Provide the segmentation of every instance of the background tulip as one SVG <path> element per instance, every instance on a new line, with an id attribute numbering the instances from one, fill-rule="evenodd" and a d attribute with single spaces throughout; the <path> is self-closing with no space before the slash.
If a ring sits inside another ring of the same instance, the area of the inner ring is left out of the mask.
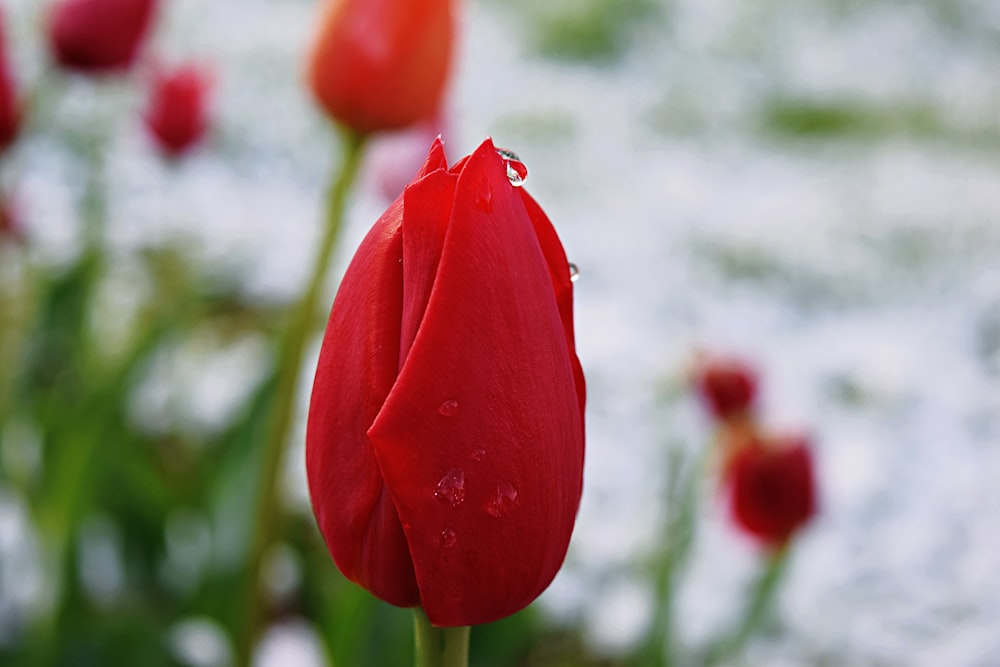
<path id="1" fill-rule="evenodd" d="M 454 22 L 452 0 L 327 0 L 308 62 L 308 83 L 324 111 L 337 121 L 361 134 L 383 130 L 401 128 L 432 117 L 439 109 L 449 72 L 453 48 Z"/>
<path id="2" fill-rule="evenodd" d="M 746 362 L 733 358 L 718 357 L 702 360 L 697 370 L 696 385 L 703 402 L 714 418 L 721 420 L 729 419 L 749 411 L 753 406 L 757 391 L 758 379 L 756 370 Z"/>
<path id="3" fill-rule="evenodd" d="M 421 172 L 373 226 L 350 263 L 333 306 L 318 365 L 309 414 L 306 461 L 314 512 L 331 553 L 344 574 L 384 600 L 400 606 L 422 606 L 433 625 L 449 626 L 485 623 L 513 613 L 530 603 L 550 582 L 563 562 L 578 507 L 582 486 L 584 380 L 575 353 L 572 320 L 572 287 L 566 257 L 549 220 L 528 194 L 508 181 L 504 163 L 488 139 L 470 156 L 448 169 L 441 143 L 436 141 Z"/>
<path id="4" fill-rule="evenodd" d="M 189 64 L 171 70 L 155 73 L 145 118 L 146 127 L 162 152 L 169 157 L 177 157 L 191 148 L 201 140 L 208 126 L 208 94 L 211 83 L 209 74 L 197 65 Z"/>
<path id="5" fill-rule="evenodd" d="M 56 62 L 67 69 L 88 73 L 101 73 L 127 69 L 134 61 L 151 25 L 158 0 L 62 0 L 52 8 L 48 24 L 50 47 Z"/>
<path id="6" fill-rule="evenodd" d="M 733 517 L 738 526 L 765 543 L 777 547 L 782 546 L 794 532 L 806 524 L 816 511 L 815 487 L 812 456 L 806 441 L 802 439 L 777 439 L 772 442 L 753 442 L 745 444 L 731 458 L 727 471 L 730 484 L 730 505 Z"/>
<path id="7" fill-rule="evenodd" d="M 6 36 L 6 19 L 2 7 L 0 7 L 0 152 L 4 151 L 16 138 L 20 130 L 21 118 L 20 104 L 17 98 L 16 86 L 8 58 Z"/>

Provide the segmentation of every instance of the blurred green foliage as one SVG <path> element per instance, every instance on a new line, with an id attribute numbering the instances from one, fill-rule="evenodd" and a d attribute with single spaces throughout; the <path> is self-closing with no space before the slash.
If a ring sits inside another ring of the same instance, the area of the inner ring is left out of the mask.
<path id="1" fill-rule="evenodd" d="M 659 9 L 656 0 L 552 0 L 542 3 L 529 0 L 517 0 L 515 7 L 518 11 L 517 21 L 527 33 L 531 47 L 542 56 L 565 61 L 602 62 L 618 60 L 627 52 L 641 23 Z"/>

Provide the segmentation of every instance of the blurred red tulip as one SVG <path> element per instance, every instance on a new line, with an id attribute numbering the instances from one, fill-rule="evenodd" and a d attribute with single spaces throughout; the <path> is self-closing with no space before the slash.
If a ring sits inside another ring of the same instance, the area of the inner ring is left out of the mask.
<path id="1" fill-rule="evenodd" d="M 4 194 L 0 194 L 0 242 L 7 240 L 17 242 L 23 241 L 25 237 L 19 214 L 14 202 L 13 203 L 8 195 Z"/>
<path id="2" fill-rule="evenodd" d="M 16 86 L 8 57 L 6 38 L 6 23 L 4 11 L 0 6 L 0 153 L 6 150 L 14 141 L 19 134 L 21 123 L 21 107 L 17 95 Z"/>
<path id="3" fill-rule="evenodd" d="M 756 370 L 748 364 L 738 359 L 719 357 L 706 359 L 700 362 L 696 374 L 695 382 L 700 395 L 707 408 L 716 419 L 725 420 L 745 414 L 751 409 L 756 396 L 758 381 Z"/>
<path id="4" fill-rule="evenodd" d="M 320 28 L 309 57 L 307 76 L 309 86 L 325 112 L 340 123 L 360 134 L 405 127 L 433 116 L 440 107 L 452 59 L 454 23 L 453 0 L 327 0 L 319 22 Z"/>
<path id="5" fill-rule="evenodd" d="M 816 493 L 812 455 L 805 438 L 777 438 L 764 442 L 759 440 L 745 443 L 737 448 L 728 462 L 726 478 L 730 486 L 729 493 L 731 513 L 737 525 L 751 535 L 770 546 L 777 547 L 784 545 L 791 536 L 808 522 L 816 512 Z"/>
<path id="6" fill-rule="evenodd" d="M 159 0 L 61 0 L 54 5 L 49 16 L 48 28 L 51 51 L 57 63 L 66 69 L 91 74 L 114 72 L 127 69 L 132 65 L 151 26 Z"/>
<path id="7" fill-rule="evenodd" d="M 168 157 L 175 158 L 192 148 L 203 138 L 208 126 L 208 95 L 211 83 L 210 75 L 198 65 L 188 64 L 174 69 L 155 73 L 150 97 L 145 116 L 146 127 L 160 149 Z"/>
<path id="8" fill-rule="evenodd" d="M 582 489 L 584 379 L 575 352 L 570 269 L 555 230 L 537 203 L 509 181 L 505 162 L 489 140 L 449 170 L 441 142 L 436 140 L 422 169 L 367 234 L 346 272 L 331 311 L 315 377 L 307 430 L 306 463 L 314 513 L 332 556 L 346 576 L 393 605 L 423 607 L 434 626 L 489 623 L 522 609 L 546 588 L 564 561 Z"/>

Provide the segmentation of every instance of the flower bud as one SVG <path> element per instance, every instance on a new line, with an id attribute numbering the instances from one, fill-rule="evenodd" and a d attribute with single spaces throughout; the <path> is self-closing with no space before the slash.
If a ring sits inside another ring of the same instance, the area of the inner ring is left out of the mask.
<path id="1" fill-rule="evenodd" d="M 326 0 L 319 24 L 319 29 L 308 59 L 307 81 L 319 104 L 329 116 L 359 134 L 402 128 L 431 117 L 440 109 L 452 58 L 454 23 L 452 0 Z"/>
<path id="2" fill-rule="evenodd" d="M 51 51 L 56 62 L 66 69 L 83 73 L 98 74 L 126 70 L 132 65 L 151 26 L 158 0 L 61 0 L 52 8 L 48 23 L 48 33 Z"/>
<path id="3" fill-rule="evenodd" d="M 4 152 L 15 140 L 20 132 L 22 111 L 20 102 L 17 98 L 16 85 L 8 57 L 6 38 L 6 24 L 4 10 L 0 6 L 0 153 Z"/>
<path id="4" fill-rule="evenodd" d="M 737 448 L 728 462 L 725 478 L 729 485 L 729 501 L 731 514 L 737 526 L 766 545 L 774 547 L 783 546 L 791 536 L 811 519 L 816 511 L 816 493 L 812 455 L 807 440 L 800 437 L 786 437 L 748 442 Z"/>
<path id="5" fill-rule="evenodd" d="M 169 70 L 155 72 L 148 104 L 144 119 L 147 130 L 165 156 L 175 158 L 188 151 L 202 139 L 208 127 L 208 95 L 211 82 L 208 73 L 197 65 L 189 64 Z"/>
<path id="6" fill-rule="evenodd" d="M 573 288 L 566 256 L 548 217 L 523 188 L 512 186 L 505 162 L 488 139 L 471 155 L 449 169 L 440 140 L 436 141 L 423 168 L 368 233 L 347 269 L 332 308 L 315 375 L 307 428 L 306 465 L 313 508 L 330 552 L 343 574 L 384 600 L 399 606 L 422 606 L 434 626 L 478 625 L 510 615 L 530 603 L 549 585 L 565 558 L 582 491 L 584 379 L 576 354 L 572 318 Z"/>
<path id="7" fill-rule="evenodd" d="M 735 358 L 718 357 L 705 359 L 699 363 L 695 380 L 698 391 L 709 412 L 718 420 L 726 420 L 743 415 L 750 411 L 756 396 L 758 379 L 755 369 L 747 363 Z"/>

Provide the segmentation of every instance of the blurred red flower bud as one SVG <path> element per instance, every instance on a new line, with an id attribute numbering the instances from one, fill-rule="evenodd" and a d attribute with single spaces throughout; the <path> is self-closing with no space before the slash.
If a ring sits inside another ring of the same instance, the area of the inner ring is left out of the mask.
<path id="1" fill-rule="evenodd" d="M 344 574 L 382 599 L 399 606 L 422 606 L 434 626 L 481 625 L 524 608 L 548 586 L 565 558 L 582 490 L 584 378 L 575 353 L 571 272 L 557 234 L 537 202 L 508 179 L 505 162 L 488 139 L 470 156 L 449 168 L 438 139 L 419 173 L 375 224 L 358 249 L 342 281 L 331 312 L 316 371 L 307 428 L 306 465 L 314 513 L 331 554 Z"/>
<path id="2" fill-rule="evenodd" d="M 707 408 L 716 419 L 725 420 L 747 413 L 751 408 L 756 396 L 758 381 L 757 373 L 753 367 L 739 359 L 719 357 L 705 359 L 698 364 L 695 381 L 699 393 Z"/>
<path id="3" fill-rule="evenodd" d="M 452 58 L 454 25 L 453 0 L 327 0 L 319 24 L 319 30 L 308 59 L 307 79 L 311 90 L 326 113 L 342 124 L 360 134 L 405 127 L 433 116 L 439 108 L 446 84 Z"/>
<path id="4" fill-rule="evenodd" d="M 25 238 L 24 230 L 21 223 L 19 212 L 15 204 L 7 194 L 0 193 L 0 242 L 6 241 L 23 242 Z"/>
<path id="5" fill-rule="evenodd" d="M 66 69 L 91 74 L 108 73 L 128 69 L 134 62 L 152 23 L 158 0 L 61 0 L 52 7 L 48 23 L 48 33 L 51 51 L 57 63 Z"/>
<path id="6" fill-rule="evenodd" d="M 6 23 L 4 11 L 0 6 L 0 153 L 6 150 L 14 141 L 19 133 L 21 125 L 21 106 L 17 96 L 16 86 L 8 57 L 6 38 Z"/>
<path id="7" fill-rule="evenodd" d="M 817 502 L 812 455 L 806 439 L 789 437 L 746 443 L 736 449 L 728 463 L 725 476 L 730 486 L 729 495 L 731 514 L 737 525 L 755 538 L 772 547 L 780 547 L 815 514 Z"/>
<path id="8" fill-rule="evenodd" d="M 155 72 L 148 104 L 144 118 L 147 129 L 159 148 L 167 157 L 176 158 L 196 145 L 203 138 L 208 126 L 208 96 L 212 78 L 201 66 L 188 64 L 168 70 Z"/>

